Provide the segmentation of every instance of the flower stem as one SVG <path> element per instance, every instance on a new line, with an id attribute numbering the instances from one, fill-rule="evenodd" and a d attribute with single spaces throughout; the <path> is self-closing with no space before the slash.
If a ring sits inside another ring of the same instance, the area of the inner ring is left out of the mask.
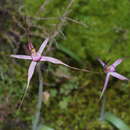
<path id="1" fill-rule="evenodd" d="M 100 113 L 100 120 L 103 121 L 104 120 L 105 112 L 106 100 L 106 95 L 103 95 L 102 100 Z"/>
<path id="2" fill-rule="evenodd" d="M 38 98 L 38 102 L 36 107 L 36 111 L 35 118 L 32 125 L 32 130 L 38 130 L 38 126 L 40 121 L 40 114 L 42 103 L 42 99 L 43 87 L 43 83 L 42 74 L 40 68 L 40 63 L 38 63 L 37 68 L 39 80 L 39 87 Z"/>

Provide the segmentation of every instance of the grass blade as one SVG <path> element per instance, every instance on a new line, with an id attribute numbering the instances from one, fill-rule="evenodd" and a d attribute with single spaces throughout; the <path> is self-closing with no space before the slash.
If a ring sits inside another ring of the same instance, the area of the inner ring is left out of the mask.
<path id="1" fill-rule="evenodd" d="M 106 112 L 105 115 L 104 121 L 105 119 L 107 121 L 120 130 L 130 130 L 130 128 L 119 118 L 113 114 L 109 112 Z"/>
<path id="2" fill-rule="evenodd" d="M 79 63 L 81 63 L 80 57 L 79 57 L 73 53 L 73 52 L 61 45 L 57 45 L 57 49 L 61 51 L 72 58 L 73 59 Z"/>

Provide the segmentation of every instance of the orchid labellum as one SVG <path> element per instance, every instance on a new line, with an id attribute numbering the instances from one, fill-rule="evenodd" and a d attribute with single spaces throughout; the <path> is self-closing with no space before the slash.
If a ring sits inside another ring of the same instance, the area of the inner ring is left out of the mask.
<path id="1" fill-rule="evenodd" d="M 115 71 L 116 66 L 120 64 L 123 60 L 122 58 L 118 59 L 112 64 L 113 65 L 108 66 L 100 59 L 98 59 L 98 60 L 102 66 L 104 70 L 105 74 L 106 72 L 106 77 L 104 85 L 100 98 L 101 99 L 107 87 L 110 76 L 112 76 L 121 80 L 130 80 L 124 76 L 120 74 Z"/>

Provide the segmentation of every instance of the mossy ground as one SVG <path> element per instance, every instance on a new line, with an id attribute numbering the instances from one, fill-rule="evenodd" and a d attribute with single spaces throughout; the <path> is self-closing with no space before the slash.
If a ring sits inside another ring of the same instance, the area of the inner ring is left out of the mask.
<path id="1" fill-rule="evenodd" d="M 56 38 L 56 42 L 53 43 L 52 51 L 46 53 L 51 56 L 56 57 L 61 60 L 70 65 L 91 70 L 93 72 L 87 73 L 70 70 L 64 67 L 59 66 L 46 63 L 42 66 L 43 77 L 45 84 L 43 90 L 49 92 L 50 96 L 49 101 L 43 104 L 41 115 L 41 122 L 57 130 L 114 130 L 115 128 L 106 122 L 99 121 L 100 116 L 101 104 L 99 101 L 99 97 L 104 84 L 105 76 L 102 72 L 101 67 L 96 58 L 99 57 L 106 61 L 110 60 L 110 64 L 120 57 L 128 57 L 116 70 L 127 77 L 130 77 L 130 22 L 130 0 L 124 0 L 75 0 L 71 7 L 71 11 L 68 17 L 80 21 L 80 24 L 73 22 L 70 20 L 66 20 L 65 24 L 62 29 L 62 33 Z M 16 47 L 17 49 L 17 53 L 25 54 L 24 47 L 27 42 L 27 36 L 20 37 L 24 32 L 21 28 L 16 25 L 16 23 L 12 17 L 13 14 L 21 24 L 27 26 L 25 22 L 18 13 L 18 7 L 14 10 L 10 10 L 12 7 L 10 3 L 9 5 L 4 7 L 10 12 L 6 12 L 6 15 L 0 14 L 3 18 L 2 22 L 3 26 L 0 26 L 1 30 L 0 35 L 1 36 L 0 43 L 0 98 L 1 102 L 0 106 L 0 110 L 3 115 L 1 115 L 1 127 L 4 129 L 30 129 L 32 121 L 35 111 L 35 107 L 37 102 L 38 82 L 38 76 L 36 72 L 31 82 L 27 97 L 19 113 L 16 114 L 17 106 L 24 91 L 24 86 L 26 85 L 27 73 L 29 62 L 11 59 L 9 55 L 15 52 Z M 108 88 L 105 94 L 107 98 L 106 103 L 106 111 L 112 112 L 123 120 L 130 126 L 130 93 L 129 83 L 124 81 L 120 81 L 111 77 Z M 38 2 L 30 0 L 25 0 L 23 4 L 24 6 L 23 11 L 26 16 L 35 17 L 38 10 L 39 11 L 37 16 L 42 17 L 59 17 L 65 12 L 68 1 L 60 1 L 60 0 L 49 2 L 43 12 L 39 10 L 40 6 L 45 0 L 41 0 Z M 44 31 L 53 32 L 55 28 L 53 25 L 59 23 L 61 19 L 51 19 L 47 20 L 31 21 L 36 27 L 31 28 L 31 30 L 35 35 L 31 37 L 34 44 L 38 49 L 43 39 L 41 38 Z M 66 49 L 67 49 L 80 59 L 80 62 L 76 60 L 73 56 L 56 48 L 58 44 L 62 45 Z M 20 38 L 14 37 L 12 41 L 10 39 L 11 35 L 9 30 L 14 30 L 14 32 L 18 33 Z M 43 29 L 38 29 L 39 26 L 44 27 L 44 30 Z M 13 40 L 18 42 L 14 43 L 13 44 Z M 4 10 L 2 6 L 0 10 Z M 94 72 L 100 72 L 98 73 L 92 73 Z"/>

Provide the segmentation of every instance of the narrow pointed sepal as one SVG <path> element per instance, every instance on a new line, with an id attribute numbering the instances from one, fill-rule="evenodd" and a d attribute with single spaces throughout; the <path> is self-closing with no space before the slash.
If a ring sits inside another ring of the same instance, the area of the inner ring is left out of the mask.
<path id="1" fill-rule="evenodd" d="M 107 87 L 110 76 L 110 73 L 107 73 L 104 85 L 103 89 L 101 93 L 99 101 L 101 99 Z"/>
<path id="2" fill-rule="evenodd" d="M 32 57 L 27 55 L 10 55 L 11 57 L 19 59 L 32 60 Z"/>
<path id="3" fill-rule="evenodd" d="M 49 40 L 49 37 L 48 39 L 47 37 L 41 45 L 38 51 L 39 54 L 41 55 Z"/>
<path id="4" fill-rule="evenodd" d="M 60 60 L 59 60 L 55 58 L 46 56 L 42 56 L 40 60 L 41 61 L 46 61 L 56 64 L 60 64 L 70 68 L 73 69 L 86 72 L 91 72 L 89 70 L 76 68 L 77 67 L 72 67 L 66 64 Z"/>
<path id="5" fill-rule="evenodd" d="M 116 72 L 110 72 L 111 75 L 116 78 L 122 80 L 130 80 L 128 78 Z"/>

